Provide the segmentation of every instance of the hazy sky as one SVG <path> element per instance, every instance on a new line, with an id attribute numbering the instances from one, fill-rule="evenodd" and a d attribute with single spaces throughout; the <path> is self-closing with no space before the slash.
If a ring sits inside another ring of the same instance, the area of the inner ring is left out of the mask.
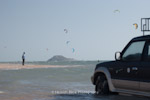
<path id="1" fill-rule="evenodd" d="M 109 60 L 114 59 L 114 55 L 116 51 L 121 51 L 124 47 L 133 37 L 142 35 L 140 23 L 141 18 L 146 17 L 150 17 L 150 0 L 0 0 L 0 61 L 21 61 L 22 52 L 26 51 L 26 61 L 44 61 L 50 58 L 55 55 L 62 55 L 66 57 L 73 58 L 81 60 Z M 137 31 L 133 25 L 135 23 L 139 24 Z M 68 29 L 68 33 L 65 33 L 64 29 Z M 113 12 L 118 9 L 121 12 Z M 72 48 L 76 49 L 73 53 Z M 71 41 L 67 44 L 66 43 L 67 41 Z"/>

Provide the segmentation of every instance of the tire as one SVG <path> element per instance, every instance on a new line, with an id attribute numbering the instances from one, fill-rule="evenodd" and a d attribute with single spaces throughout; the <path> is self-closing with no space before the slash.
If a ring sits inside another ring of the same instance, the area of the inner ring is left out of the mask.
<path id="1" fill-rule="evenodd" d="M 105 76 L 103 75 L 99 76 L 98 77 L 96 83 L 95 89 L 96 93 L 96 94 L 100 94 L 105 95 L 109 94 L 109 89 L 108 82 Z"/>

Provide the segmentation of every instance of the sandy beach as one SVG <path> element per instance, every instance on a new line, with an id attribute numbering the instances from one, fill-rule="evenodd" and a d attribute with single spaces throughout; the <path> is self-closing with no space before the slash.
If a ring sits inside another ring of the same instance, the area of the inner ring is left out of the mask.
<path id="1" fill-rule="evenodd" d="M 16 69 L 27 69 L 40 68 L 52 68 L 63 67 L 67 67 L 69 66 L 55 65 L 34 65 L 28 64 L 23 66 L 20 64 L 0 64 L 0 70 L 4 70 L 13 69 L 11 70 Z"/>

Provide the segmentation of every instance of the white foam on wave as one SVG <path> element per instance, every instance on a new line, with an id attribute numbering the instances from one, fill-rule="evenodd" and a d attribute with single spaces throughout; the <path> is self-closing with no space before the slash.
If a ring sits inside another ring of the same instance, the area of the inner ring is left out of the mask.
<path id="1" fill-rule="evenodd" d="M 0 91 L 0 94 L 6 93 L 4 91 Z"/>

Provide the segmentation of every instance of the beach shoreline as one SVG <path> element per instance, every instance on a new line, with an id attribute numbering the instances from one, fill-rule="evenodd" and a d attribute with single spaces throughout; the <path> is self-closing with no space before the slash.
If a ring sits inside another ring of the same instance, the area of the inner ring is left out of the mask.
<path id="1" fill-rule="evenodd" d="M 20 64 L 0 64 L 0 70 L 7 70 L 20 69 L 27 69 L 40 68 L 62 68 L 67 67 L 69 66 L 59 65 L 40 65 L 28 64 L 24 65 L 24 66 Z"/>

